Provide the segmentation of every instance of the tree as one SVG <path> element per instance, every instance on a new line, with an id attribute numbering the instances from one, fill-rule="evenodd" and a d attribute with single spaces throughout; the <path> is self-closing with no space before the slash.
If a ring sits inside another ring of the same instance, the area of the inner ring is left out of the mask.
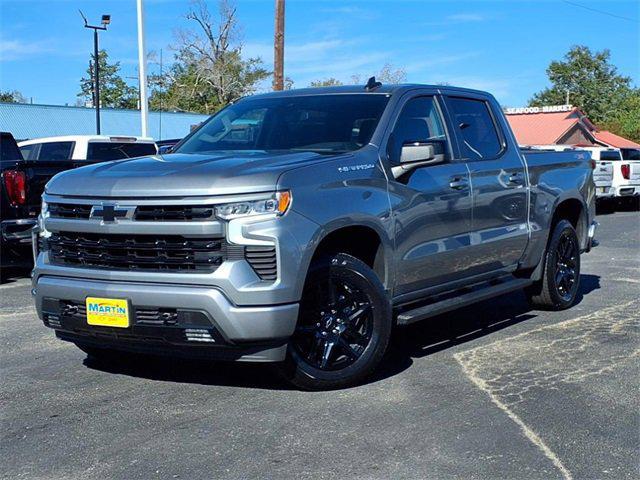
<path id="1" fill-rule="evenodd" d="M 339 86 L 343 85 L 343 83 L 333 77 L 332 77 L 322 80 L 316 80 L 312 81 L 309 85 L 311 87 L 320 87 Z"/>
<path id="2" fill-rule="evenodd" d="M 375 74 L 376 80 L 381 82 L 384 84 L 393 84 L 406 83 L 407 79 L 405 68 L 395 68 L 392 63 L 386 62 L 379 72 Z M 351 76 L 351 84 L 364 84 L 369 77 L 368 75 L 363 81 L 363 76 L 359 74 L 355 74 Z"/>
<path id="3" fill-rule="evenodd" d="M 163 78 L 154 77 L 150 102 L 153 108 L 163 107 L 168 109 L 212 113 L 243 96 L 255 93 L 259 83 L 272 74 L 263 67 L 261 58 L 243 58 L 235 5 L 226 0 L 220 0 L 218 6 L 218 18 L 214 19 L 210 13 L 204 0 L 194 0 L 186 17 L 197 29 L 178 32 L 178 45 L 174 63 Z"/>
<path id="4" fill-rule="evenodd" d="M 640 144 L 640 89 L 635 89 L 626 99 L 622 104 L 621 108 L 613 114 L 610 118 L 606 120 L 600 125 L 603 129 L 607 130 L 634 141 Z"/>
<path id="5" fill-rule="evenodd" d="M 390 84 L 398 84 L 407 82 L 407 76 L 406 71 L 402 68 L 396 68 L 390 63 L 385 63 L 381 70 L 376 77 L 377 80 L 383 83 Z"/>
<path id="6" fill-rule="evenodd" d="M 138 109 L 138 89 L 127 84 L 119 74 L 120 68 L 120 62 L 109 64 L 108 53 L 104 50 L 100 50 L 98 54 L 99 75 L 100 87 L 100 106 L 104 107 L 134 109 Z M 94 65 L 95 59 L 92 53 L 87 72 L 87 77 L 83 77 L 80 82 L 81 92 L 77 95 L 81 99 L 95 106 L 94 95 Z"/>
<path id="7" fill-rule="evenodd" d="M 618 74 L 616 67 L 610 63 L 610 51 L 606 49 L 600 52 L 592 52 L 588 47 L 579 45 L 571 48 L 562 61 L 552 61 L 546 71 L 552 86 L 535 94 L 529 101 L 530 106 L 556 105 L 566 103 L 567 92 L 571 104 L 578 107 L 596 124 L 608 121 L 619 111 L 624 108 L 624 102 L 628 100 L 632 91 L 630 78 Z"/>
<path id="8" fill-rule="evenodd" d="M 0 102 L 11 103 L 27 103 L 27 99 L 17 90 L 12 91 L 8 90 L 6 91 L 0 91 Z"/>

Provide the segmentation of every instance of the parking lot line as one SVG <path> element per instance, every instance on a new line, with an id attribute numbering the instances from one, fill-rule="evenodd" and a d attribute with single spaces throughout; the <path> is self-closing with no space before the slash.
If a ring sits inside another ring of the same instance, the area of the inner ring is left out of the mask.
<path id="1" fill-rule="evenodd" d="M 623 304 L 605 308 L 570 320 L 528 331 L 514 336 L 458 353 L 454 355 L 466 375 L 478 388 L 487 393 L 494 404 L 505 413 L 520 427 L 524 434 L 559 470 L 565 479 L 573 478 L 571 471 L 534 428 L 528 425 L 516 411 L 521 404 L 536 405 L 545 391 L 559 390 L 562 385 L 575 384 L 622 367 L 640 357 L 640 351 L 637 347 L 638 321 L 635 314 L 640 306 L 640 301 L 634 300 Z M 618 349 L 613 355 L 605 346 L 616 344 Z M 534 416 L 527 407 L 523 409 L 525 413 Z"/>

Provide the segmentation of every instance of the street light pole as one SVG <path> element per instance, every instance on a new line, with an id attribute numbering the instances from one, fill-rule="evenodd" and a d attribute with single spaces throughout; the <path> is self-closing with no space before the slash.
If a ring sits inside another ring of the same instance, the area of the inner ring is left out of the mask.
<path id="1" fill-rule="evenodd" d="M 100 97 L 99 74 L 99 57 L 98 34 L 98 30 L 106 31 L 107 27 L 110 23 L 110 15 L 102 15 L 101 26 L 89 25 L 85 16 L 80 10 L 80 13 L 84 21 L 85 28 L 92 29 L 94 30 L 94 96 L 93 101 L 96 114 L 96 132 L 99 136 L 101 132 L 100 117 Z"/>
<path id="2" fill-rule="evenodd" d="M 99 72 L 99 57 L 98 34 L 98 30 L 96 27 L 94 30 L 94 104 L 96 116 L 96 134 L 99 135 L 101 134 L 100 114 L 100 95 Z"/>
<path id="3" fill-rule="evenodd" d="M 141 119 L 141 137 L 148 137 L 148 109 L 147 86 L 147 81 L 146 68 L 147 64 L 145 44 L 144 19 L 144 10 L 142 0 L 137 0 L 137 15 L 138 37 L 139 74 L 140 105 Z"/>
<path id="4" fill-rule="evenodd" d="M 273 86 L 273 90 L 284 90 L 284 39 L 285 17 L 285 0 L 275 0 L 275 23 L 274 46 L 274 63 Z"/>

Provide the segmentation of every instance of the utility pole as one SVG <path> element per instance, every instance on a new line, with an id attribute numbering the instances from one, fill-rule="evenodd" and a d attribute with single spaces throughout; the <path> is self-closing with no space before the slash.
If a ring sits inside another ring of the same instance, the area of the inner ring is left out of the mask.
<path id="1" fill-rule="evenodd" d="M 81 10 L 80 13 L 84 21 L 85 28 L 94 29 L 94 96 L 93 101 L 96 114 L 96 132 L 99 136 L 101 134 L 100 115 L 100 96 L 99 73 L 99 57 L 98 34 L 98 30 L 106 31 L 111 19 L 110 15 L 102 15 L 101 22 L 101 26 L 97 26 L 89 25 L 87 20 Z"/>
<path id="2" fill-rule="evenodd" d="M 275 24 L 274 47 L 274 67 L 273 90 L 279 91 L 284 89 L 284 44 L 285 0 L 275 0 Z"/>
<path id="3" fill-rule="evenodd" d="M 141 115 L 141 136 L 146 137 L 148 136 L 148 105 L 146 68 L 147 64 L 145 44 L 144 23 L 144 13 L 142 0 L 137 0 L 137 13 L 139 68 L 140 109 Z"/>

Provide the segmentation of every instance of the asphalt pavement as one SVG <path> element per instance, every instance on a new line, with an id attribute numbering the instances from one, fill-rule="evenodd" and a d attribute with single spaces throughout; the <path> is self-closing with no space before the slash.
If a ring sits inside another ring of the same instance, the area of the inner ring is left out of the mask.
<path id="1" fill-rule="evenodd" d="M 640 478 L 640 213 L 628 211 L 598 216 L 600 246 L 583 257 L 580 302 L 570 310 L 555 313 L 531 310 L 520 291 L 397 331 L 389 357 L 368 384 L 336 392 L 296 392 L 279 381 L 266 366 L 165 360 L 132 356 L 116 364 L 98 364 L 72 345 L 58 340 L 35 316 L 28 278 L 13 277 L 0 285 L 0 421 L 0 478 L 105 479 L 397 478 L 534 479 L 573 478 L 630 479 Z"/>

